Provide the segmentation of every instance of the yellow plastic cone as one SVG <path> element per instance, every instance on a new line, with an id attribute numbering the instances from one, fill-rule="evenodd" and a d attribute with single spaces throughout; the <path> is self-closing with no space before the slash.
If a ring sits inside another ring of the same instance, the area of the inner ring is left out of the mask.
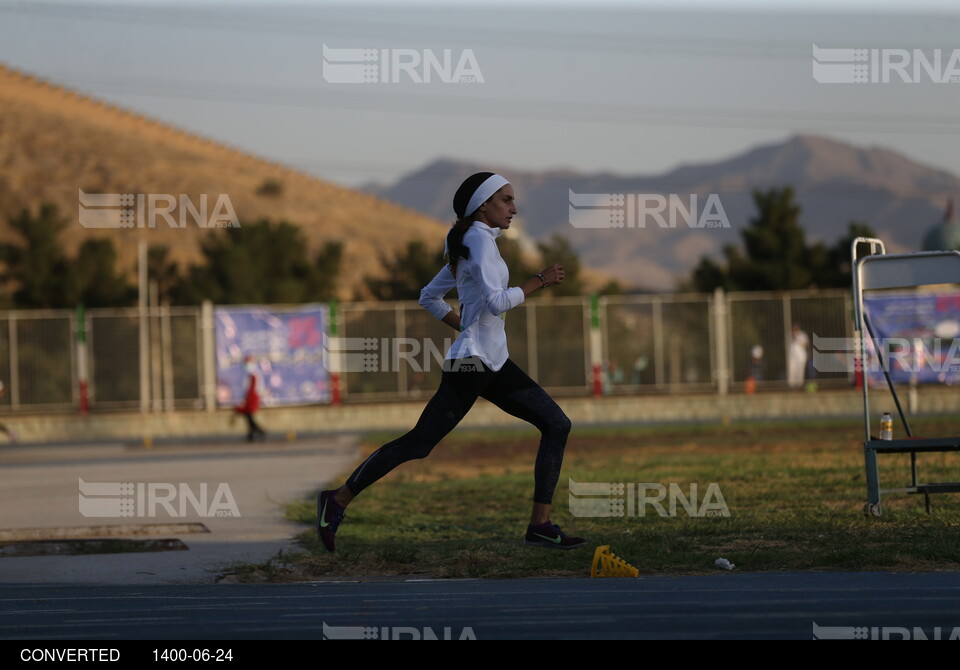
<path id="1" fill-rule="evenodd" d="M 616 555 L 611 553 L 609 545 L 598 546 L 594 555 L 591 572 L 591 577 L 639 577 L 639 570 Z"/>

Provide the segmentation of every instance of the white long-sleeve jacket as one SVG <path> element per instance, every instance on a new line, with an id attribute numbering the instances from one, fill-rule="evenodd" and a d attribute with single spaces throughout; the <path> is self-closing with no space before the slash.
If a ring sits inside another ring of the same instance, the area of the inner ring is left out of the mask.
<path id="1" fill-rule="evenodd" d="M 439 320 L 443 318 L 453 309 L 442 299 L 452 288 L 457 287 L 461 310 L 461 333 L 446 354 L 446 360 L 452 360 L 476 356 L 494 371 L 499 370 L 509 357 L 507 347 L 503 314 L 524 302 L 525 296 L 521 287 L 508 287 L 509 273 L 495 240 L 504 231 L 489 226 L 482 222 L 474 221 L 464 235 L 463 242 L 470 250 L 470 258 L 458 260 L 456 278 L 446 265 L 421 292 L 419 303 Z"/>

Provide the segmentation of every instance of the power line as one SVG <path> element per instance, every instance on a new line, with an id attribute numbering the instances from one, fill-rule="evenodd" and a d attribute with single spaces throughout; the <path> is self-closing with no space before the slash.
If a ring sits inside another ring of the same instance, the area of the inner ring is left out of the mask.
<path id="1" fill-rule="evenodd" d="M 301 88 L 212 82 L 181 82 L 172 80 L 124 77 L 89 76 L 75 73 L 54 73 L 54 77 L 65 80 L 64 86 L 97 92 L 170 99 L 180 99 L 293 107 L 334 109 L 393 115 L 399 113 L 435 116 L 493 118 L 561 123 L 575 122 L 715 128 L 735 128 L 756 129 L 760 123 L 766 128 L 794 130 L 799 127 L 806 129 L 841 128 L 919 134 L 955 134 L 960 123 L 960 116 L 939 114 L 877 113 L 800 110 L 760 110 L 753 108 L 704 108 L 564 101 L 528 100 L 484 97 L 392 94 L 386 98 L 371 84 L 362 91 L 346 90 L 360 85 L 327 85 L 322 90 Z"/>
<path id="2" fill-rule="evenodd" d="M 276 14 L 254 13 L 233 8 L 229 10 L 189 7 L 157 9 L 147 7 L 85 6 L 32 2 L 0 5 L 0 11 L 55 19 L 62 18 L 170 26 L 185 30 L 264 33 L 307 36 L 316 39 L 336 39 L 345 43 L 334 46 L 366 46 L 346 43 L 347 36 L 359 42 L 372 38 L 385 41 L 377 46 L 398 45 L 411 40 L 449 43 L 458 45 L 507 47 L 527 50 L 602 51 L 642 53 L 688 57 L 708 56 L 716 58 L 769 59 L 810 59 L 812 43 L 736 36 L 726 38 L 713 35 L 696 36 L 645 32 L 588 32 L 586 28 L 574 31 L 511 28 L 507 25 L 486 31 L 466 31 L 462 25 L 427 24 L 421 21 L 406 22 L 359 19 L 334 12 L 332 16 L 301 15 L 278 18 Z M 647 16 L 642 13 L 610 11 L 611 16 L 636 16 L 638 20 Z M 907 47 L 914 49 L 934 48 L 944 46 L 911 42 Z M 601 15 L 603 10 L 591 9 L 591 15 Z M 726 13 L 715 12 L 704 15 L 714 16 Z M 899 45 L 890 43 L 884 46 L 891 48 Z M 782 19 L 781 14 L 769 16 Z"/>

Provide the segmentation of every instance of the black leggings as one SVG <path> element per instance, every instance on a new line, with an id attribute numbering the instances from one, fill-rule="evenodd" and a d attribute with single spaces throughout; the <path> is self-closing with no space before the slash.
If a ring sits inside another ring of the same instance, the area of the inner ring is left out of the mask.
<path id="1" fill-rule="evenodd" d="M 534 468 L 535 484 L 533 502 L 550 504 L 559 478 L 566 441 L 571 428 L 570 420 L 546 392 L 509 359 L 498 372 L 488 369 L 475 359 L 447 362 L 439 389 L 428 403 L 415 427 L 408 433 L 380 448 L 355 470 L 345 484 L 355 496 L 404 462 L 425 457 L 464 417 L 478 397 L 483 397 L 508 413 L 532 424 L 541 431 L 541 439 Z"/>

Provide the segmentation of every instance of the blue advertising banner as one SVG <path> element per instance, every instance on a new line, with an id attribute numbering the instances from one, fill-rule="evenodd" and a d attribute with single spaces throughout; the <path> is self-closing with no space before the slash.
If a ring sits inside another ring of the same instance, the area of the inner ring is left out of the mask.
<path id="1" fill-rule="evenodd" d="M 868 343 L 868 359 L 871 383 L 883 383 L 883 373 L 876 354 L 878 346 L 894 383 L 931 383 L 952 384 L 960 382 L 960 293 L 938 293 L 934 294 L 900 294 L 864 298 L 865 310 L 871 322 L 878 343 Z"/>
<path id="2" fill-rule="evenodd" d="M 251 369 L 257 378 L 256 388 L 262 405 L 267 407 L 330 402 L 330 382 L 325 357 L 325 344 L 328 320 L 327 307 L 323 305 L 310 305 L 293 311 L 283 311 L 254 307 L 215 307 L 214 314 L 216 337 L 217 384 L 217 403 L 223 407 L 235 406 L 243 402 L 249 383 L 249 371 L 245 369 L 248 357 Z"/>

